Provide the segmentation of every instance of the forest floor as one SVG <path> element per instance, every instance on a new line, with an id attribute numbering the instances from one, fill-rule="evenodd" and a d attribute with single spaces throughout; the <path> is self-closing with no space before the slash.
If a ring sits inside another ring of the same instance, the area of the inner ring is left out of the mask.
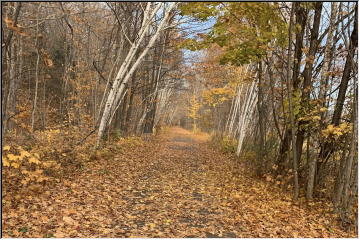
<path id="1" fill-rule="evenodd" d="M 329 208 L 316 206 L 304 206 L 291 200 L 291 195 L 282 191 L 265 181 L 251 177 L 242 165 L 229 156 L 218 151 L 207 142 L 207 135 L 195 134 L 180 128 L 170 128 L 154 139 L 135 144 L 107 158 L 94 160 L 86 164 L 77 174 L 50 187 L 37 196 L 29 196 L 21 200 L 15 208 L 3 207 L 2 237 L 175 237 L 203 237 L 212 238 L 219 237 L 236 238 L 273 237 L 356 237 L 355 233 L 344 232 L 338 227 Z"/>

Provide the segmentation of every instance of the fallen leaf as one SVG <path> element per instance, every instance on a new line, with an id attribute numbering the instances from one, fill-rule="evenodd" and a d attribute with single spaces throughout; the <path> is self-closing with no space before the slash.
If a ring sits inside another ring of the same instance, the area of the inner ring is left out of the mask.
<path id="1" fill-rule="evenodd" d="M 71 225 L 75 225 L 76 223 L 72 218 L 67 216 L 63 216 L 63 221 L 68 224 Z"/>

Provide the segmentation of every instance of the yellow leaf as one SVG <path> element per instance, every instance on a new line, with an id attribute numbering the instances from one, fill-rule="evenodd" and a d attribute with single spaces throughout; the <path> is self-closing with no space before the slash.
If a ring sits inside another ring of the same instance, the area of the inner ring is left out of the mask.
<path id="1" fill-rule="evenodd" d="M 44 162 L 42 163 L 44 167 L 48 168 L 52 166 L 53 165 L 52 161 L 46 161 L 48 162 Z"/>
<path id="2" fill-rule="evenodd" d="M 239 198 L 237 199 L 241 198 L 241 195 L 239 193 L 235 193 L 233 196 L 235 198 Z"/>
<path id="3" fill-rule="evenodd" d="M 4 146 L 3 149 L 5 151 L 9 151 L 11 147 L 7 145 L 8 146 Z"/>
<path id="4" fill-rule="evenodd" d="M 40 177 L 36 179 L 36 182 L 42 182 L 48 180 L 48 179 L 49 178 L 45 177 L 40 176 Z"/>
<path id="5" fill-rule="evenodd" d="M 19 168 L 20 167 L 19 163 L 15 162 L 13 162 L 12 161 L 11 166 L 15 168 Z"/>
<path id="6" fill-rule="evenodd" d="M 30 153 L 24 150 L 22 151 L 20 151 L 20 155 L 22 158 L 25 157 L 29 157 L 32 155 Z"/>
<path id="7" fill-rule="evenodd" d="M 40 164 L 41 162 L 37 159 L 33 157 L 32 157 L 27 160 L 31 163 Z"/>
<path id="8" fill-rule="evenodd" d="M 343 134 L 343 133 L 339 131 L 335 131 L 334 134 L 338 136 L 344 135 Z"/>
<path id="9" fill-rule="evenodd" d="M 130 219 L 135 219 L 137 217 L 132 215 L 127 214 L 126 213 L 126 217 Z"/>
<path id="10" fill-rule="evenodd" d="M 17 155 L 16 157 L 14 154 L 8 154 L 7 156 L 10 161 L 14 161 L 18 159 L 19 159 Z"/>
<path id="11" fill-rule="evenodd" d="M 37 175 L 41 175 L 43 172 L 43 170 L 39 169 L 35 171 L 34 174 Z"/>
<path id="12" fill-rule="evenodd" d="M 10 164 L 6 157 L 2 157 L 3 166 L 8 167 L 10 166 Z"/>
<path id="13" fill-rule="evenodd" d="M 24 178 L 26 179 L 21 180 L 21 182 L 24 186 L 25 185 L 31 180 L 28 178 Z"/>
<path id="14" fill-rule="evenodd" d="M 150 223 L 149 226 L 151 228 L 155 228 L 156 225 L 154 223 Z"/>
<path id="15" fill-rule="evenodd" d="M 53 235 L 57 238 L 65 238 L 66 236 L 61 230 L 57 230 L 55 234 Z"/>

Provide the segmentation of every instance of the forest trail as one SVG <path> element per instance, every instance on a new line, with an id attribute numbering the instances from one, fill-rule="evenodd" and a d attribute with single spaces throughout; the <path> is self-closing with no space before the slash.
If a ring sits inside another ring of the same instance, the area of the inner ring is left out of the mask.
<path id="1" fill-rule="evenodd" d="M 179 237 L 205 237 L 209 238 L 218 237 L 238 238 L 253 237 L 353 237 L 338 229 L 336 224 L 328 221 L 326 216 L 332 214 L 326 209 L 300 207 L 292 202 L 291 196 L 271 186 L 267 182 L 251 178 L 240 164 L 235 164 L 234 159 L 213 149 L 207 142 L 207 136 L 190 132 L 180 128 L 170 128 L 154 140 L 142 142 L 142 147 L 131 147 L 112 157 L 91 162 L 85 166 L 82 171 L 71 179 L 61 181 L 40 195 L 23 199 L 16 209 L 3 209 L 3 237 Z"/>

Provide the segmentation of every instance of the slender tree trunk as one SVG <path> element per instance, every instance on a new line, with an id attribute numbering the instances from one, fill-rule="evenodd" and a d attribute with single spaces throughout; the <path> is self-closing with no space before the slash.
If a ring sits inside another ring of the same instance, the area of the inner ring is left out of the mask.
<path id="1" fill-rule="evenodd" d="M 296 26 L 300 26 L 300 29 L 297 29 L 295 37 L 295 46 L 294 53 L 295 57 L 293 63 L 293 74 L 292 79 L 293 79 L 292 83 L 293 93 L 297 92 L 299 88 L 300 78 L 299 76 L 301 63 L 303 52 L 302 47 L 303 49 L 303 41 L 307 20 L 308 11 L 302 7 L 300 2 L 294 2 L 294 11 L 296 15 Z M 282 174 L 284 170 L 285 166 L 285 159 L 288 155 L 287 153 L 290 149 L 292 138 L 291 136 L 292 132 L 291 128 L 286 127 L 283 140 L 280 148 L 279 157 L 277 161 L 279 167 L 278 169 L 278 173 Z"/>
<path id="2" fill-rule="evenodd" d="M 307 110 L 309 106 L 309 102 L 311 87 L 312 80 L 313 64 L 315 60 L 316 51 L 317 51 L 319 43 L 318 39 L 320 23 L 322 7 L 322 3 L 318 1 L 315 5 L 315 12 L 312 29 L 311 30 L 311 37 L 310 42 L 309 53 L 303 74 L 304 78 L 301 102 L 302 111 L 306 114 Z M 296 145 L 297 157 L 296 162 L 300 163 L 301 159 L 304 139 L 305 137 L 306 129 L 303 125 L 307 124 L 303 121 L 299 121 L 298 126 L 298 132 L 296 140 Z M 307 198 L 311 199 L 310 192 L 313 186 L 310 182 L 308 185 Z M 315 171 L 313 167 L 314 163 L 312 162 L 309 164 L 311 175 L 313 171 Z"/>
<path id="3" fill-rule="evenodd" d="M 315 5 L 315 13 L 313 22 L 313 26 L 311 30 L 311 35 L 309 53 L 303 74 L 304 80 L 301 100 L 301 105 L 302 111 L 306 114 L 308 110 L 309 106 L 312 78 L 313 68 L 315 57 L 318 47 L 319 43 L 318 39 L 322 7 L 322 2 L 316 2 Z M 298 131 L 296 140 L 297 162 L 300 163 L 302 153 L 304 138 L 305 138 L 306 128 L 303 126 L 307 123 L 303 121 L 299 121 L 298 127 Z"/>
<path id="4" fill-rule="evenodd" d="M 336 179 L 333 196 L 333 202 L 336 207 L 338 206 L 340 201 L 341 201 L 341 197 L 343 192 L 344 184 L 344 179 L 343 175 L 345 166 L 346 159 L 348 158 L 347 150 L 344 150 L 341 157 L 340 164 L 338 168 L 338 173 Z"/>
<path id="5" fill-rule="evenodd" d="M 262 171 L 264 159 L 263 160 L 264 156 L 265 134 L 265 128 L 264 124 L 265 120 L 264 103 L 263 84 L 264 86 L 263 78 L 263 74 L 262 63 L 261 60 L 258 64 L 258 96 L 257 105 L 259 121 L 259 134 L 258 139 L 259 141 L 258 146 L 259 144 L 259 149 L 257 155 L 258 166 L 257 170 L 257 174 L 260 176 Z"/>
<path id="6" fill-rule="evenodd" d="M 16 88 L 15 69 L 16 56 L 15 45 L 16 45 L 14 41 L 12 41 L 14 31 L 10 30 L 8 34 L 6 39 L 2 43 L 2 53 L 7 56 L 8 64 L 7 62 L 8 78 L 8 89 L 6 101 L 4 101 L 4 106 L 2 117 L 3 121 L 2 122 L 2 136 L 7 133 L 8 128 L 12 129 L 11 123 L 7 120 L 14 114 L 16 110 L 16 97 L 15 92 Z M 17 2 L 19 3 L 14 3 L 16 7 L 15 6 L 15 11 L 12 17 L 14 21 L 12 26 L 16 26 L 18 24 L 18 20 L 22 6 L 22 2 Z M 6 100 L 3 97 L 2 100 Z"/>
<path id="7" fill-rule="evenodd" d="M 101 139 L 108 124 L 110 115 L 114 112 L 114 107 L 119 101 L 130 77 L 142 61 L 144 57 L 153 45 L 168 21 L 169 16 L 171 11 L 175 7 L 176 3 L 171 3 L 165 10 L 165 14 L 156 31 L 143 51 L 128 72 L 123 71 L 129 66 L 130 62 L 138 48 L 147 31 L 150 26 L 150 22 L 152 18 L 160 7 L 160 4 L 153 12 L 153 14 L 151 14 L 147 24 L 145 24 L 145 27 L 140 30 L 139 39 L 137 43 L 132 46 L 124 62 L 122 67 L 120 69 L 111 89 L 106 102 L 105 107 L 100 123 L 98 133 L 96 147 L 100 144 Z"/>
<path id="8" fill-rule="evenodd" d="M 325 49 L 324 63 L 320 83 L 319 98 L 323 101 L 321 104 L 322 107 L 325 106 L 326 98 L 327 87 L 327 83 L 329 78 L 328 71 L 330 70 L 331 62 L 331 58 L 332 52 L 331 54 L 333 38 L 334 23 L 336 15 L 337 9 L 337 3 L 333 2 L 332 4 L 330 22 L 328 34 Z M 308 171 L 308 177 L 306 193 L 306 198 L 310 200 L 313 198 L 313 194 L 315 177 L 316 170 L 317 160 L 316 158 L 310 158 L 309 166 Z M 325 113 L 321 112 L 321 122 L 324 124 Z"/>
<path id="9" fill-rule="evenodd" d="M 38 20 L 37 19 L 36 36 L 36 43 L 35 43 L 37 51 L 37 57 L 35 71 L 35 91 L 34 96 L 32 113 L 31 118 L 31 131 L 34 132 L 35 119 L 35 115 L 37 108 L 38 93 L 39 77 L 39 63 L 40 59 L 39 40 L 38 36 L 39 30 L 39 20 Z M 39 19 L 39 13 L 41 7 L 41 3 L 39 3 L 39 6 L 37 12 L 37 18 Z"/>
<path id="10" fill-rule="evenodd" d="M 16 111 L 16 94 L 15 96 L 17 78 L 16 75 L 16 61 L 18 58 L 16 55 L 16 46 L 15 41 L 11 42 L 10 42 L 8 58 L 8 73 L 9 82 L 7 99 L 6 104 L 6 109 L 5 107 L 6 112 L 5 117 L 6 115 L 5 127 L 6 131 L 10 129 L 11 130 L 12 129 L 12 125 L 9 119 Z"/>
<path id="11" fill-rule="evenodd" d="M 336 19 L 336 15 L 338 7 L 337 8 L 338 3 L 332 1 L 331 6 L 331 13 L 329 27 L 324 53 L 324 58 L 323 62 L 324 62 L 322 69 L 320 83 L 319 95 L 319 99 L 322 101 L 320 106 L 325 108 L 326 104 L 326 97 L 328 85 L 329 76 L 328 72 L 329 73 L 331 66 L 332 59 L 331 58 L 333 54 L 331 53 L 334 51 L 333 46 L 334 35 L 333 33 L 335 28 L 334 23 Z M 324 112 L 320 112 L 321 119 L 321 123 L 324 124 L 325 116 Z"/>
<path id="12" fill-rule="evenodd" d="M 349 82 L 351 78 L 351 75 L 355 52 L 357 48 L 358 41 L 357 36 L 358 27 L 357 16 L 357 4 L 356 6 L 354 26 L 350 39 L 348 50 L 348 55 L 347 55 L 342 77 L 337 98 L 333 116 L 331 123 L 335 126 L 339 126 L 341 117 L 342 114 L 345 97 Z M 322 166 L 329 158 L 334 151 L 334 147 L 333 143 L 329 142 L 324 142 L 321 146 L 317 164 L 317 168 L 320 176 L 322 170 Z M 318 183 L 320 179 L 319 175 L 314 183 Z"/>
<path id="13" fill-rule="evenodd" d="M 135 94 L 134 92 L 136 87 L 135 85 L 136 75 L 136 71 L 133 75 L 132 83 L 131 84 L 131 88 L 129 90 L 128 94 L 130 94 L 128 107 L 125 120 L 125 125 L 124 129 L 125 129 L 127 133 L 131 132 L 130 125 L 131 127 L 130 123 L 132 118 L 133 102 Z"/>
<path id="14" fill-rule="evenodd" d="M 278 120 L 275 107 L 275 102 L 274 84 L 274 80 L 273 82 L 274 75 L 272 70 L 272 66 L 268 63 L 267 68 L 268 73 L 270 82 L 270 92 L 272 112 L 274 123 L 279 137 L 281 144 L 283 141 L 283 136 L 282 136 L 278 121 Z"/>
<path id="15" fill-rule="evenodd" d="M 288 53 L 288 57 L 287 82 L 288 94 L 287 94 L 289 105 L 290 125 L 291 131 L 292 149 L 294 180 L 294 200 L 298 199 L 299 192 L 298 173 L 298 169 L 296 152 L 295 137 L 295 124 L 292 97 L 292 93 L 293 91 L 291 83 L 291 57 L 292 31 L 293 19 L 294 9 L 294 5 L 293 7 L 292 5 L 290 18 L 289 35 Z"/>
<path id="16" fill-rule="evenodd" d="M 239 129 L 238 144 L 236 154 L 238 156 L 240 155 L 242 148 L 244 139 L 247 132 L 249 128 L 250 119 L 252 119 L 255 106 L 256 106 L 257 100 L 256 87 L 256 83 L 254 80 L 251 84 L 249 83 L 246 90 L 241 106 L 242 106 L 239 112 L 239 121 L 238 123 Z"/>

